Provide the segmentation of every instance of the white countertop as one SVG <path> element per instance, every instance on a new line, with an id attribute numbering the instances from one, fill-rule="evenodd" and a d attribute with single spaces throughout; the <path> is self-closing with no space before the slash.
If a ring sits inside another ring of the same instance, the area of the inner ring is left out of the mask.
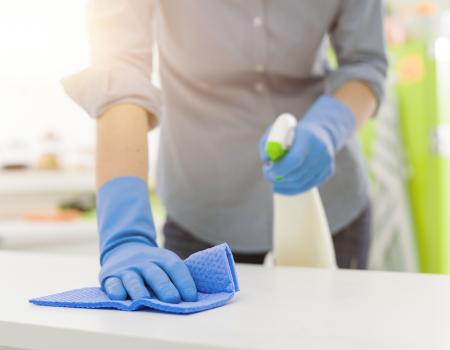
<path id="1" fill-rule="evenodd" d="M 238 274 L 242 290 L 228 306 L 196 314 L 181 316 L 150 312 L 134 312 L 40 307 L 29 304 L 27 299 L 70 289 L 96 285 L 97 262 L 94 258 L 9 252 L 0 252 L 0 346 L 30 349 L 108 349 L 331 349 L 354 350 L 407 349 L 450 349 L 450 277 L 446 276 L 350 271 L 335 271 L 289 268 L 267 268 L 243 265 L 238 266 Z"/>

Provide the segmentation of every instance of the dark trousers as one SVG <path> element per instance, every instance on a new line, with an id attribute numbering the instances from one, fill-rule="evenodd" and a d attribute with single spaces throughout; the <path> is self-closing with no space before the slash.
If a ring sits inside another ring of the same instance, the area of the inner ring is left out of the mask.
<path id="1" fill-rule="evenodd" d="M 370 222 L 371 218 L 371 213 L 370 206 L 367 206 L 357 218 L 346 227 L 333 235 L 333 241 L 336 254 L 337 263 L 340 268 L 363 269 L 367 268 L 368 253 L 370 244 L 371 226 Z M 196 252 L 211 247 L 212 245 L 199 239 L 184 229 L 170 218 L 167 218 L 163 231 L 165 238 L 164 247 L 174 252 L 183 259 Z M 241 263 L 263 264 L 267 252 L 251 253 L 244 253 L 233 251 L 233 255 L 236 262 Z"/>

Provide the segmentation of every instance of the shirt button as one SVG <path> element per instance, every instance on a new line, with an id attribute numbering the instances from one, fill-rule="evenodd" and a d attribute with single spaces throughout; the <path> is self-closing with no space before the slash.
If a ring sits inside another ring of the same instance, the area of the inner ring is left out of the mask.
<path id="1" fill-rule="evenodd" d="M 260 81 L 255 83 L 254 87 L 257 92 L 263 92 L 265 88 L 265 84 L 262 82 Z"/>
<path id="2" fill-rule="evenodd" d="M 258 17 L 254 17 L 253 20 L 253 26 L 256 27 L 261 27 L 261 26 L 263 22 L 261 17 L 257 16 Z"/>
<path id="3" fill-rule="evenodd" d="M 261 64 L 256 64 L 254 68 L 256 72 L 260 73 L 264 71 L 265 69 L 263 65 Z"/>

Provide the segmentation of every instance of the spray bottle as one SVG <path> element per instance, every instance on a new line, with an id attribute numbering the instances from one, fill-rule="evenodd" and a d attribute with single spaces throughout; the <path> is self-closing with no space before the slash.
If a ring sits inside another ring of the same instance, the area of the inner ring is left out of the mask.
<path id="1" fill-rule="evenodd" d="M 317 188 L 313 188 L 307 192 L 291 196 L 274 193 L 273 248 L 274 261 L 276 265 L 312 267 L 319 267 L 332 269 L 337 267 L 332 239 L 322 202 Z M 266 152 L 269 159 L 273 162 L 279 161 L 288 153 L 294 139 L 297 121 L 293 115 L 286 113 L 277 118 L 270 131 L 266 145 Z"/>

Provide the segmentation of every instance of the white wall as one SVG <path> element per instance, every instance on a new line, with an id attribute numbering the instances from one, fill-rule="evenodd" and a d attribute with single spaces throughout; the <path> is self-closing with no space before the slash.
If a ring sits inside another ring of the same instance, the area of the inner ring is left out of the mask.
<path id="1" fill-rule="evenodd" d="M 0 1 L 0 148 L 14 140 L 26 142 L 33 148 L 45 131 L 55 131 L 62 135 L 65 145 L 93 145 L 93 123 L 70 99 L 66 97 L 59 82 L 62 77 L 78 70 L 87 65 L 89 54 L 84 23 L 86 0 L 13 0 L 15 1 Z"/>
<path id="2" fill-rule="evenodd" d="M 9 1 L 0 1 L 0 163 L 11 154 L 11 144 L 18 141 L 27 145 L 29 155 L 35 158 L 40 152 L 39 145 L 44 133 L 48 131 L 56 132 L 61 136 L 64 150 L 85 149 L 94 149 L 94 122 L 74 103 L 66 96 L 60 83 L 61 78 L 80 70 L 89 64 L 89 45 L 85 26 L 87 0 L 11 0 Z M 151 135 L 151 171 L 154 179 L 154 172 L 158 138 L 158 131 Z M 156 76 L 155 84 L 159 84 Z"/>

